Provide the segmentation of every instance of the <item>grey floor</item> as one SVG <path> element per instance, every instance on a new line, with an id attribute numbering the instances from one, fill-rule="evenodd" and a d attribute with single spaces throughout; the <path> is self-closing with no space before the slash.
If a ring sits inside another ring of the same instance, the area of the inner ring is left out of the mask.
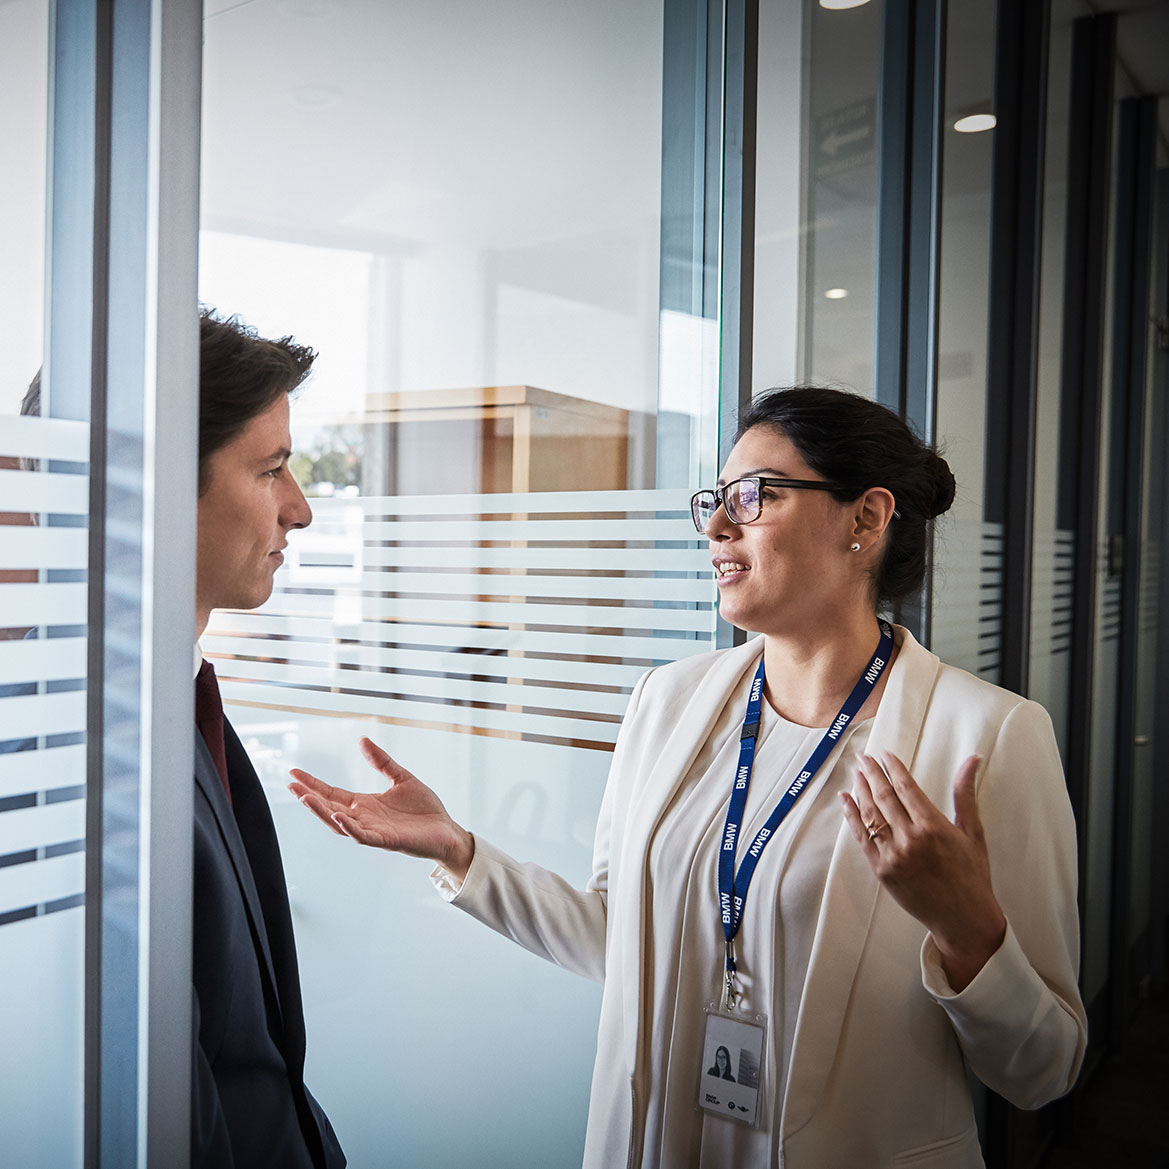
<path id="1" fill-rule="evenodd" d="M 1044 1169 L 1169 1169 L 1169 995 L 1162 993 L 1141 1004 L 1119 1059 L 1102 1063 L 1086 1087 L 1075 1108 L 1073 1130 L 1044 1164 Z"/>

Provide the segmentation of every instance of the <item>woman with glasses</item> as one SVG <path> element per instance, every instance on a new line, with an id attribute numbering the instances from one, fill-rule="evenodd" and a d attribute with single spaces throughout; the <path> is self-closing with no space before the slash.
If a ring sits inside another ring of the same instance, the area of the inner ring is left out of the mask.
<path id="1" fill-rule="evenodd" d="M 709 542 L 723 617 L 757 636 L 737 647 L 653 669 L 636 686 L 619 736 L 596 836 L 593 877 L 582 891 L 542 868 L 518 863 L 452 821 L 433 792 L 365 739 L 365 757 L 392 785 L 380 795 L 354 795 L 296 771 L 292 790 L 331 828 L 364 843 L 433 859 L 436 885 L 448 900 L 535 953 L 604 983 L 585 1155 L 588 1167 L 786 1166 L 790 1169 L 863 1169 L 899 1165 L 970 1169 L 982 1165 L 966 1071 L 1020 1107 L 1035 1108 L 1071 1089 L 1083 1056 L 1087 1025 L 1077 986 L 1078 936 L 1074 826 L 1050 721 L 1041 707 L 943 663 L 881 614 L 920 595 L 932 520 L 952 503 L 955 482 L 944 461 L 885 407 L 838 390 L 794 389 L 767 394 L 749 405 L 718 485 L 692 497 L 694 523 Z M 735 1081 L 715 1083 L 703 1073 L 723 1051 Z"/>

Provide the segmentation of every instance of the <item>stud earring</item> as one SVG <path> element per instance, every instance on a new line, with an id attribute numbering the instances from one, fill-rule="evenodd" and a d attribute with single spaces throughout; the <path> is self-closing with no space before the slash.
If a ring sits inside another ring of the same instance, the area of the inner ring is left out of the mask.
<path id="1" fill-rule="evenodd" d="M 857 552 L 861 550 L 861 546 L 859 542 L 853 542 L 850 547 L 852 552 Z"/>

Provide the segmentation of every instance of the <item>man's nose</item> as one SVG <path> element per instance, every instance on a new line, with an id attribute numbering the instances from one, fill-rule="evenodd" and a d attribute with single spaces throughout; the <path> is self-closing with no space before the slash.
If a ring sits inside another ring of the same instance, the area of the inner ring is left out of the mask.
<path id="1" fill-rule="evenodd" d="M 281 513 L 281 523 L 287 529 L 296 529 L 308 527 L 312 520 L 312 511 L 299 485 L 289 471 L 287 475 L 288 491 Z"/>

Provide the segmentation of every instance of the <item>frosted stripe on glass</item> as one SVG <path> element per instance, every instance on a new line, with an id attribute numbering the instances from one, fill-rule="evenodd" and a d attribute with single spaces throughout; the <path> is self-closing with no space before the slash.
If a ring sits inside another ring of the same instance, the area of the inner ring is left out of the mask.
<path id="1" fill-rule="evenodd" d="M 87 623 L 87 586 L 83 583 L 0 584 L 0 627 L 8 628 L 45 625 L 83 625 Z"/>
<path id="2" fill-rule="evenodd" d="M 0 684 L 29 683 L 84 678 L 87 671 L 86 649 L 87 641 L 83 638 L 47 638 L 0 641 Z"/>
<path id="3" fill-rule="evenodd" d="M 0 856 L 73 841 L 85 838 L 86 802 L 83 798 L 69 801 L 6 812 L 0 816 Z"/>
<path id="4" fill-rule="evenodd" d="M 491 547 L 381 546 L 374 544 L 360 545 L 360 561 L 367 567 L 452 568 L 496 568 L 536 570 L 565 569 L 581 570 L 702 573 L 709 579 L 713 573 L 707 548 L 669 548 L 515 547 Z M 312 562 L 312 553 L 317 552 L 307 534 L 300 543 L 302 559 Z M 357 555 L 357 543 L 352 543 L 348 548 L 350 556 Z"/>
<path id="5" fill-rule="evenodd" d="M 205 635 L 200 642 L 205 655 L 236 655 L 326 665 L 353 665 L 369 671 L 424 671 L 562 682 L 565 678 L 565 662 L 504 653 L 444 652 L 426 649 L 390 649 L 374 645 L 274 640 L 263 638 L 244 639 Z M 631 689 L 646 669 L 641 665 L 573 661 L 572 680 L 577 683 Z M 232 672 L 229 663 L 221 669 Z"/>
<path id="6" fill-rule="evenodd" d="M 86 475 L 14 470 L 0 470 L 0 512 L 42 512 L 60 514 L 89 515 L 88 479 Z"/>
<path id="7" fill-rule="evenodd" d="M 694 532 L 684 494 L 674 492 L 499 495 L 322 500 L 312 528 L 291 538 L 288 565 L 276 577 L 276 592 L 259 613 L 214 613 L 203 648 L 216 655 L 225 698 L 283 709 L 303 709 L 611 744 L 630 689 L 647 666 L 710 650 L 715 622 L 713 584 L 706 545 Z M 613 664 L 587 659 L 618 658 Z"/>
<path id="8" fill-rule="evenodd" d="M 622 716 L 628 703 L 628 694 L 583 690 L 568 690 L 542 685 L 524 686 L 498 682 L 480 682 L 458 678 L 439 678 L 428 675 L 403 675 L 372 670 L 356 670 L 277 663 L 235 660 L 215 666 L 221 682 L 231 679 L 274 682 L 283 688 L 312 687 L 367 691 L 411 697 L 432 697 L 455 703 L 475 702 L 522 706 L 528 708 Z"/>
<path id="9" fill-rule="evenodd" d="M 562 543 L 596 542 L 618 540 L 662 540 L 674 542 L 693 542 L 698 538 L 690 518 L 661 520 L 621 519 L 584 519 L 474 521 L 470 520 L 368 520 L 361 526 L 362 536 L 367 540 L 452 541 L 540 541 Z M 647 529 L 652 524 L 652 535 L 647 535 Z M 301 540 L 309 541 L 308 533 Z"/>
<path id="10" fill-rule="evenodd" d="M 617 657 L 655 663 L 675 660 L 711 651 L 710 633 L 703 631 L 648 637 L 425 624 L 392 621 L 364 622 L 356 609 L 358 598 L 354 598 L 354 612 L 336 619 L 301 616 L 294 617 L 268 611 L 246 612 L 214 611 L 208 628 L 211 634 L 254 634 L 294 639 L 339 637 L 364 643 L 389 643 L 481 649 L 503 652 L 547 653 Z M 713 623 L 710 611 L 695 615 Z M 241 648 L 231 651 L 248 655 L 245 641 Z"/>
<path id="11" fill-rule="evenodd" d="M 52 734 L 63 734 L 84 731 L 86 726 L 86 693 L 82 690 L 61 693 L 0 697 L 0 741 Z"/>
<path id="12" fill-rule="evenodd" d="M 63 787 L 75 786 L 86 781 L 86 748 L 84 743 L 62 747 L 0 754 L 0 798 Z"/>
<path id="13" fill-rule="evenodd" d="M 344 583 L 367 592 L 400 592 L 405 593 L 508 596 L 690 602 L 695 603 L 711 603 L 711 574 L 705 579 L 595 577 L 573 576 L 552 577 L 512 573 L 491 575 L 458 573 L 366 572 L 353 581 Z M 292 592 L 296 583 L 294 574 L 290 574 L 277 582 L 282 591 Z M 328 570 L 321 570 L 322 584 Z"/>
<path id="14" fill-rule="evenodd" d="M 670 512 L 689 514 L 689 492 L 674 490 L 588 491 L 575 492 L 492 493 L 488 494 L 373 496 L 315 499 L 311 502 L 316 515 L 359 511 L 367 515 L 415 515 L 520 513 L 527 514 L 562 512 L 580 515 L 596 515 L 601 513 Z"/>
<path id="15" fill-rule="evenodd" d="M 85 884 L 85 854 L 80 852 L 0 868 L 0 914 L 66 898 L 84 892 Z"/>
<path id="16" fill-rule="evenodd" d="M 54 527 L 2 525 L 0 529 L 0 563 L 6 568 L 31 569 L 86 569 L 88 561 L 88 533 L 85 529 Z"/>
<path id="17" fill-rule="evenodd" d="M 89 460 L 89 428 L 88 423 L 70 420 L 16 415 L 0 416 L 0 455 L 16 456 L 33 459 L 45 458 L 84 463 Z"/>
<path id="18" fill-rule="evenodd" d="M 482 709 L 466 706 L 387 699 L 383 697 L 281 688 L 268 685 L 228 682 L 221 688 L 225 702 L 251 703 L 268 708 L 304 710 L 313 713 L 335 713 L 392 719 L 413 723 L 429 723 L 613 743 L 619 728 L 618 722 L 599 722 L 590 719 L 532 715 L 521 712 Z"/>
<path id="19" fill-rule="evenodd" d="M 352 600 L 361 617 L 421 621 L 429 620 L 463 623 L 518 624 L 548 626 L 582 626 L 587 628 L 691 631 L 698 617 L 711 618 L 709 611 L 612 605 L 598 606 L 457 600 L 442 598 L 388 598 L 364 594 L 350 598 L 340 594 L 335 596 L 280 591 L 275 598 L 281 609 L 291 614 L 318 615 L 336 614 L 342 622 Z"/>

